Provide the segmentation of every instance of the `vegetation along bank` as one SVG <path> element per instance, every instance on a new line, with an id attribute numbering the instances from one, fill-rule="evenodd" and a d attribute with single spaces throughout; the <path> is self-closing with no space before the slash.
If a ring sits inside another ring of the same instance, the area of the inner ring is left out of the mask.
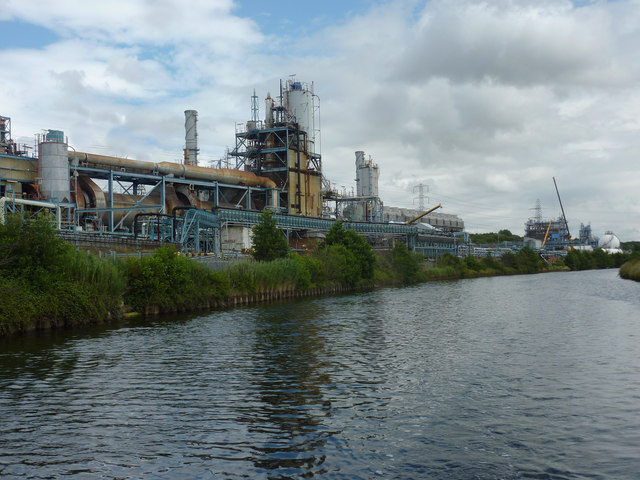
<path id="1" fill-rule="evenodd" d="M 622 265 L 620 269 L 620 277 L 631 280 L 640 281 L 640 255 L 638 255 L 633 258 L 627 262 Z"/>
<path id="2" fill-rule="evenodd" d="M 612 267 L 626 259 L 595 252 L 570 252 L 565 259 L 548 264 L 529 248 L 497 258 L 456 257 L 446 253 L 435 267 L 427 268 L 423 257 L 409 251 L 403 243 L 397 243 L 389 252 L 375 253 L 365 239 L 353 230 L 345 230 L 339 221 L 332 227 L 319 247 L 310 254 L 300 255 L 291 252 L 285 238 L 270 212 L 265 212 L 254 229 L 253 242 L 253 258 L 237 262 L 222 271 L 216 271 L 178 254 L 174 246 L 161 247 L 151 256 L 114 261 L 100 259 L 93 255 L 77 251 L 72 245 L 57 237 L 47 217 L 27 221 L 14 214 L 5 225 L 0 225 L 0 286 L 3 296 L 0 302 L 0 335 L 29 330 L 99 323 L 120 317 L 127 312 L 164 313 L 228 307 L 240 304 L 299 296 L 350 291 L 392 285 L 405 285 L 432 280 L 465 278 L 483 276 L 536 273 L 544 271 Z"/>

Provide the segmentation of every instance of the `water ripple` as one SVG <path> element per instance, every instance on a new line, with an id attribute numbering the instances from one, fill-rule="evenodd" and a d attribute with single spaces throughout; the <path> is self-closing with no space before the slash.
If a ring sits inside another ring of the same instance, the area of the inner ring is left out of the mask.
<path id="1" fill-rule="evenodd" d="M 619 280 L 613 271 L 606 271 L 458 281 L 215 313 L 209 315 L 170 318 L 1 341 L 0 346 L 0 476 L 8 478 L 226 478 L 291 479 L 295 478 L 364 479 L 380 478 L 507 479 L 632 479 L 640 469 L 637 447 L 640 443 L 640 324 L 640 301 L 636 283 Z"/>

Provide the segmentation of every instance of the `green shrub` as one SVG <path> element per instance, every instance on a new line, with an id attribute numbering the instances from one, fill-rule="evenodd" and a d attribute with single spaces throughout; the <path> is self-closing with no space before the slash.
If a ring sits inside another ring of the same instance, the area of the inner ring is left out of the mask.
<path id="1" fill-rule="evenodd" d="M 520 249 L 515 256 L 518 271 L 522 273 L 536 273 L 542 270 L 543 266 L 543 262 L 539 255 L 533 250 L 529 247 L 525 247 Z"/>
<path id="2" fill-rule="evenodd" d="M 258 222 L 252 229 L 252 246 L 254 259 L 260 261 L 271 261 L 280 258 L 284 258 L 290 253 L 290 248 L 283 232 L 277 228 L 277 221 L 272 212 L 266 209 L 260 216 Z"/>
<path id="3" fill-rule="evenodd" d="M 397 242 L 391 250 L 392 264 L 394 270 L 396 274 L 400 279 L 402 283 L 407 284 L 415 283 L 421 279 L 420 272 L 420 267 L 418 258 L 414 253 L 410 252 L 405 244 L 401 242 Z"/>
<path id="4" fill-rule="evenodd" d="M 356 257 L 346 246 L 339 244 L 335 244 L 324 247 L 316 252 L 317 258 L 323 266 L 328 283 L 346 286 L 355 286 L 361 278 L 361 270 Z"/>
<path id="5" fill-rule="evenodd" d="M 478 260 L 475 256 L 471 255 L 464 257 L 464 262 L 466 267 L 470 270 L 475 272 L 479 272 L 483 269 L 483 265 L 480 260 Z"/>
<path id="6" fill-rule="evenodd" d="M 160 247 L 153 255 L 139 259 L 127 259 L 124 270 L 128 281 L 128 285 L 124 297 L 125 303 L 135 311 L 141 311 L 148 305 L 158 306 L 164 311 L 188 310 L 213 300 L 223 299 L 228 295 L 229 283 L 227 276 L 221 272 L 215 272 L 189 259 L 179 255 L 174 245 Z"/>
<path id="7" fill-rule="evenodd" d="M 518 263 L 515 255 L 511 252 L 506 252 L 501 255 L 501 261 L 503 265 L 506 269 L 517 269 L 518 265 Z"/>
<path id="8" fill-rule="evenodd" d="M 620 277 L 637 281 L 640 281 L 640 257 L 636 256 L 621 266 L 619 272 Z"/>
<path id="9" fill-rule="evenodd" d="M 493 272 L 501 273 L 504 272 L 505 268 L 503 264 L 491 255 L 489 255 L 481 259 L 483 269 Z"/>
<path id="10" fill-rule="evenodd" d="M 360 235 L 354 230 L 344 230 L 343 223 L 338 221 L 334 223 L 327 233 L 326 237 L 320 247 L 320 250 L 333 246 L 344 246 L 346 250 L 350 253 L 349 260 L 355 263 L 358 278 L 354 282 L 348 273 L 348 284 L 353 285 L 362 279 L 367 280 L 373 279 L 376 262 L 376 258 L 370 245 L 365 238 Z M 339 257 L 344 255 L 340 250 L 334 250 L 334 253 Z M 342 259 L 336 259 L 336 263 L 342 262 Z"/>
<path id="11" fill-rule="evenodd" d="M 117 265 L 77 251 L 68 243 L 57 237 L 50 216 L 44 215 L 32 220 L 23 220 L 20 215 L 9 215 L 5 225 L 0 225 L 0 277 L 2 281 L 3 293 L 6 297 L 0 304 L 0 332 L 6 332 L 12 329 L 22 329 L 39 324 L 53 321 L 71 325 L 100 321 L 113 315 L 117 315 L 126 283 Z"/>

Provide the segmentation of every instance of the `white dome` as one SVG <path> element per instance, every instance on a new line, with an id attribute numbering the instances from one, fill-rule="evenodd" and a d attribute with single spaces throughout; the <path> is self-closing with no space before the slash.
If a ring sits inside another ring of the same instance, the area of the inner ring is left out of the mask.
<path id="1" fill-rule="evenodd" d="M 620 249 L 621 243 L 617 236 L 610 231 L 607 231 L 604 236 L 599 239 L 598 243 L 598 247 L 604 250 L 607 249 Z"/>

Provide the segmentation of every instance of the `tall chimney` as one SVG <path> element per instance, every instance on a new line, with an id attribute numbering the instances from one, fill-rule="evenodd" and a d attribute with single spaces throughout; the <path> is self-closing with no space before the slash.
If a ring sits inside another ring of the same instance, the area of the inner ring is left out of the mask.
<path id="1" fill-rule="evenodd" d="M 190 165 L 197 166 L 198 162 L 197 157 L 198 152 L 197 133 L 197 116 L 198 114 L 196 110 L 185 110 L 185 117 L 185 165 Z"/>

